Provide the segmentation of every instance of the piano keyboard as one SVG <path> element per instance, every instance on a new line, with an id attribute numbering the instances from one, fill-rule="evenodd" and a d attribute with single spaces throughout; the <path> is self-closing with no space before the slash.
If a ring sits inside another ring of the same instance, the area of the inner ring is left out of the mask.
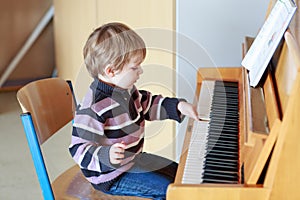
<path id="1" fill-rule="evenodd" d="M 239 179 L 238 165 L 239 155 L 239 140 L 238 136 L 239 128 L 238 89 L 238 84 L 234 82 L 210 81 L 203 81 L 201 88 L 197 107 L 199 115 L 200 121 L 194 121 L 191 137 L 182 180 L 183 184 L 217 183 L 238 183 Z"/>

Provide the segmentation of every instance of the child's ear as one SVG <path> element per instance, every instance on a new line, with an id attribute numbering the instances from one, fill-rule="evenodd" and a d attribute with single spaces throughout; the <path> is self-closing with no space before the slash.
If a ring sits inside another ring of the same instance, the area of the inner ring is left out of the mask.
<path id="1" fill-rule="evenodd" d="M 104 70 L 106 75 L 109 77 L 113 77 L 115 75 L 113 67 L 111 65 L 107 65 L 105 68 L 105 70 Z"/>

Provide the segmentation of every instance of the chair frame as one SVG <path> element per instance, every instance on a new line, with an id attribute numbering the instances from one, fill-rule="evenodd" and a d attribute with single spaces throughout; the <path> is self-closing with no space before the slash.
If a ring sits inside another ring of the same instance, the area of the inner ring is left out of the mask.
<path id="1" fill-rule="evenodd" d="M 52 189 L 50 180 L 48 175 L 43 157 L 39 143 L 31 115 L 28 111 L 27 113 L 22 113 L 21 116 L 22 124 L 23 124 L 28 144 L 34 164 L 42 192 L 44 199 L 51 200 L 55 200 L 54 195 Z"/>
<path id="2" fill-rule="evenodd" d="M 30 149 L 31 155 L 35 168 L 38 179 L 42 193 L 44 199 L 49 200 L 53 200 L 55 199 L 50 180 L 45 163 L 37 134 L 36 129 L 34 125 L 32 117 L 30 112 L 25 112 L 20 115 L 21 120 L 23 125 L 29 149 Z M 76 99 L 74 95 L 72 84 L 70 80 L 66 80 L 69 86 L 72 93 L 73 99 L 76 106 Z"/>

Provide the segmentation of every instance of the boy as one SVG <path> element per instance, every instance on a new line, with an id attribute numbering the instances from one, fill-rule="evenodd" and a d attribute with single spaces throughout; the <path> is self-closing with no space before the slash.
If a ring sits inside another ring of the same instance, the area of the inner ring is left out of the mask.
<path id="1" fill-rule="evenodd" d="M 138 196 L 155 199 L 165 199 L 167 187 L 174 179 L 177 168 L 177 163 L 155 155 L 142 152 L 144 140 L 144 132 L 145 120 L 156 120 L 171 119 L 181 122 L 184 114 L 197 120 L 197 113 L 192 105 L 183 100 L 175 98 L 164 98 L 160 95 L 153 95 L 147 91 L 137 90 L 134 84 L 143 72 L 141 65 L 146 55 L 145 41 L 126 25 L 119 23 L 109 23 L 98 28 L 89 37 L 84 48 L 84 59 L 87 68 L 94 80 L 81 104 L 78 106 L 74 120 L 71 145 L 69 149 L 72 156 L 79 166 L 85 176 L 95 188 L 109 194 L 120 195 Z"/>

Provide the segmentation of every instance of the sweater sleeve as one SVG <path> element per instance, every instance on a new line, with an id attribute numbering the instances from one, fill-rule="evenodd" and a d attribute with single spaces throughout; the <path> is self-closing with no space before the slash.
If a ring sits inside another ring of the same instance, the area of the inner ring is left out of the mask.
<path id="1" fill-rule="evenodd" d="M 116 166 L 111 163 L 109 157 L 109 151 L 111 146 L 102 146 L 103 142 L 101 142 L 105 137 L 103 132 L 104 128 L 104 124 L 94 118 L 97 116 L 90 110 L 82 110 L 77 112 L 74 119 L 72 135 L 71 144 L 69 147 L 69 150 L 75 162 L 79 165 L 81 169 L 85 169 L 100 172 L 105 172 L 113 170 Z"/>
<path id="2" fill-rule="evenodd" d="M 177 121 L 180 122 L 185 118 L 177 108 L 178 103 L 181 101 L 185 101 L 184 99 L 172 98 L 168 97 L 164 98 L 163 96 L 159 95 L 152 95 L 150 92 L 146 91 L 140 91 L 140 92 L 142 96 L 141 100 L 141 104 L 143 108 L 146 121 L 147 120 L 157 120 L 172 119 Z"/>
<path id="3" fill-rule="evenodd" d="M 175 120 L 179 122 L 181 122 L 183 121 L 185 116 L 181 114 L 177 107 L 179 102 L 182 101 L 186 101 L 185 99 L 171 98 L 168 97 L 163 100 L 161 108 L 161 119 L 171 119 Z"/>

